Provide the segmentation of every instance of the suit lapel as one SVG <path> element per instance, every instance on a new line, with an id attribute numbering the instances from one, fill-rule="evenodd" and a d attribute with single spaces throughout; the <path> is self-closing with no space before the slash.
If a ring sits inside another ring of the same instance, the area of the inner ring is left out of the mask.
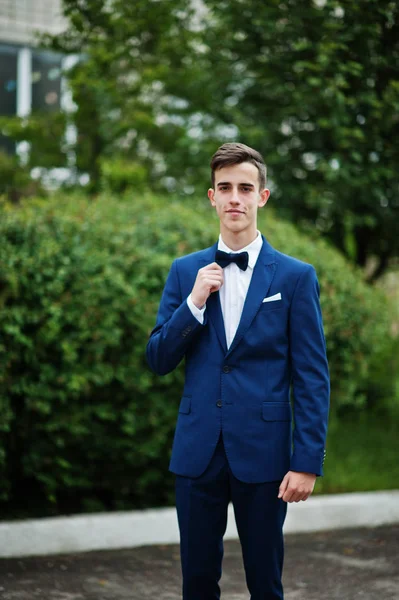
<path id="1" fill-rule="evenodd" d="M 227 353 L 227 345 L 225 331 L 221 307 L 219 292 L 215 292 L 211 294 L 206 303 L 208 317 L 212 323 L 224 353 Z M 200 268 L 215 261 L 215 256 L 217 248 L 217 243 L 210 248 L 205 257 L 202 258 L 200 262 Z"/>
<path id="2" fill-rule="evenodd" d="M 240 320 L 235 336 L 227 353 L 227 357 L 234 350 L 242 339 L 252 322 L 261 305 L 262 301 L 266 296 L 270 287 L 277 267 L 277 263 L 274 250 L 262 235 L 263 243 L 257 262 L 256 262 Z M 222 321 L 223 330 L 224 326 Z"/>

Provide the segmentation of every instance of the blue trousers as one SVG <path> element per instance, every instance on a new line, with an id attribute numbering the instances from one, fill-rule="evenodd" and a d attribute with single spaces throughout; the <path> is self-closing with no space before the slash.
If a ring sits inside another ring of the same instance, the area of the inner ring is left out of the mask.
<path id="1" fill-rule="evenodd" d="M 219 582 L 222 572 L 223 546 L 223 537 L 226 529 L 228 504 L 232 501 L 236 523 L 241 545 L 247 585 L 252 600 L 283 600 L 283 590 L 281 581 L 284 551 L 282 527 L 286 516 L 287 504 L 277 497 L 280 481 L 252 484 L 245 483 L 235 478 L 230 469 L 223 444 L 221 435 L 214 454 L 205 472 L 198 479 L 176 475 L 176 504 L 180 534 L 180 546 L 183 581 L 183 600 L 220 600 Z"/>

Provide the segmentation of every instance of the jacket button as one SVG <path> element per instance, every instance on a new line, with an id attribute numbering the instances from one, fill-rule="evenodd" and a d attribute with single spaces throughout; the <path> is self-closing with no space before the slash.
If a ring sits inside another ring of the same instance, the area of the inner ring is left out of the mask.
<path id="1" fill-rule="evenodd" d="M 229 373 L 231 371 L 231 367 L 230 367 L 226 365 L 223 368 L 223 372 L 225 373 Z"/>
<path id="2" fill-rule="evenodd" d="M 217 407 L 220 407 L 218 408 L 222 407 L 222 401 L 220 400 L 219 399 L 216 403 Z"/>

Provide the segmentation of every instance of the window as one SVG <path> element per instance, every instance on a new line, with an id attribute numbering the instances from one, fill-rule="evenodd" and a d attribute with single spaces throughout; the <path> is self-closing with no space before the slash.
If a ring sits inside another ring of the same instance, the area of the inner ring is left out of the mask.
<path id="1" fill-rule="evenodd" d="M 6 45 L 0 44 L 0 116 L 12 116 L 16 114 L 17 108 L 17 67 L 18 47 L 10 45 Z M 9 153 L 15 153 L 15 144 L 0 133 L 0 149 Z"/>
<path id="2" fill-rule="evenodd" d="M 32 58 L 32 111 L 41 110 L 59 110 L 60 106 L 61 82 L 61 56 L 50 52 L 41 52 L 34 50 Z"/>
<path id="3" fill-rule="evenodd" d="M 15 116 L 18 112 L 18 104 L 22 97 L 23 114 L 28 114 L 32 111 L 41 110 L 54 111 L 60 109 L 61 83 L 61 72 L 62 56 L 48 51 L 31 50 L 27 48 L 9 44 L 0 44 L 0 116 Z M 16 149 L 14 143 L 0 133 L 0 149 L 9 153 L 14 153 Z M 22 69 L 18 64 L 18 58 L 22 58 L 23 53 L 24 63 Z"/>

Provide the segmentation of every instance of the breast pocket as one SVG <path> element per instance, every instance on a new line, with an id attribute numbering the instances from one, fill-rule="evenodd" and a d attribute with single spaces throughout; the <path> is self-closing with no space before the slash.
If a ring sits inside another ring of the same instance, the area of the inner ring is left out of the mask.
<path id="1" fill-rule="evenodd" d="M 260 307 L 259 312 L 264 312 L 281 309 L 283 306 L 283 301 L 281 300 L 276 300 L 274 301 L 266 302 L 262 302 L 261 306 Z"/>

